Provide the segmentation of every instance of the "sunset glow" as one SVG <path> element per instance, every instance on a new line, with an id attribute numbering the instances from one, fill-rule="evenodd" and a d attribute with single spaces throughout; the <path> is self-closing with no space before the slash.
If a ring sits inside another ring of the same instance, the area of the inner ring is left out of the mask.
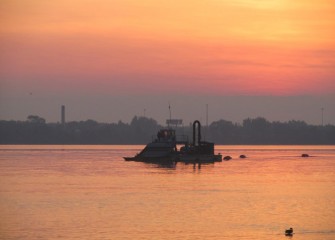
<path id="1" fill-rule="evenodd" d="M 203 1 L 185 0 L 177 3 L 161 2 L 151 0 L 139 1 L 131 0 L 123 1 L 15 1 L 11 0 L 1 2 L 1 17 L 2 21 L 1 36 L 1 80 L 4 87 L 13 88 L 33 84 L 58 88 L 64 83 L 80 84 L 82 88 L 90 88 L 95 85 L 100 85 L 102 91 L 130 92 L 134 84 L 140 86 L 136 91 L 156 90 L 165 92 L 184 91 L 199 93 L 236 94 L 287 95 L 307 93 L 332 93 L 335 89 L 335 16 L 335 3 L 329 0 L 315 1 L 293 1 L 277 0 L 267 1 L 243 0 L 229 1 L 221 0 Z"/>
<path id="2" fill-rule="evenodd" d="M 135 114 L 140 115 L 147 109 L 147 115 L 165 123 L 167 112 L 164 107 L 170 103 L 175 106 L 174 115 L 192 121 L 203 117 L 204 112 L 201 106 L 211 105 L 212 120 L 223 118 L 240 121 L 248 117 L 262 116 L 275 120 L 301 119 L 313 123 L 320 123 L 320 108 L 325 108 L 325 122 L 335 123 L 335 111 L 333 105 L 335 98 L 335 4 L 333 0 L 299 0 L 295 1 L 281 0 L 183 0 L 179 1 L 133 0 L 50 0 L 3 0 L 0 4 L 1 27 L 0 32 L 0 119 L 24 119 L 31 114 L 43 116 L 49 121 L 59 121 L 59 107 L 65 104 L 70 111 L 69 119 L 78 120 L 89 118 L 107 122 L 120 120 L 129 121 Z"/>

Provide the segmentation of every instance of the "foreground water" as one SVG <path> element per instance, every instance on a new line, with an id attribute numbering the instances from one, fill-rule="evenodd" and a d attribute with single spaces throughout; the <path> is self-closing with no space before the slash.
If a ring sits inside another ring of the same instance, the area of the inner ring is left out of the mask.
<path id="1" fill-rule="evenodd" d="M 205 165 L 187 165 L 178 163 L 175 167 L 124 161 L 121 156 L 132 156 L 144 146 L 0 146 L 0 239 L 271 239 L 286 239 L 283 233 L 286 228 L 293 227 L 295 232 L 293 239 L 335 239 L 335 146 L 219 146 L 215 149 L 225 155 L 231 155 L 234 160 Z M 238 159 L 239 154 L 247 154 L 247 159 Z M 308 153 L 311 157 L 301 158 L 301 153 Z"/>

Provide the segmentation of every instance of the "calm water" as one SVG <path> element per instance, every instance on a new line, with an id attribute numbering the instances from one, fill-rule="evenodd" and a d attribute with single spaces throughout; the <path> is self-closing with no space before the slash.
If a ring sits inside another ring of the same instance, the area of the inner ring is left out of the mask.
<path id="1" fill-rule="evenodd" d="M 121 156 L 132 156 L 144 146 L 0 146 L 0 239 L 174 239 L 287 239 L 283 233 L 286 228 L 293 227 L 295 231 L 294 239 L 335 239 L 335 146 L 219 146 L 215 149 L 225 155 L 231 155 L 234 160 L 199 166 L 180 164 L 173 166 L 166 166 L 124 161 Z M 300 158 L 301 153 L 308 153 L 311 158 Z M 249 158 L 239 159 L 239 154 L 245 154 Z"/>

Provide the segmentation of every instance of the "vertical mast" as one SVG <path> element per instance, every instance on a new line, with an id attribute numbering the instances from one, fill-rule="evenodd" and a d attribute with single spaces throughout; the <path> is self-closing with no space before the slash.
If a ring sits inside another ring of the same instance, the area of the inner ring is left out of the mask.
<path id="1" fill-rule="evenodd" d="M 204 137 L 204 139 L 205 141 L 206 137 L 208 129 L 208 104 L 206 104 L 206 125 Z"/>
<path id="2" fill-rule="evenodd" d="M 208 129 L 208 104 L 206 104 L 206 126 Z"/>
<path id="3" fill-rule="evenodd" d="M 170 127 L 171 119 L 171 107 L 169 102 L 169 120 L 168 127 Z"/>

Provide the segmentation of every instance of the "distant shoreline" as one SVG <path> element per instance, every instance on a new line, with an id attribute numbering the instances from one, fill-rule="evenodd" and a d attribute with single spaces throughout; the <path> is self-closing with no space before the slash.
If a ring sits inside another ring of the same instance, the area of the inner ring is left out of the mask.
<path id="1" fill-rule="evenodd" d="M 69 144 L 57 143 L 53 144 L 45 143 L 0 143 L 0 146 L 39 146 L 37 145 L 46 146 L 60 146 L 64 145 L 69 146 L 77 146 L 75 145 L 82 146 L 138 146 L 136 145 L 143 146 L 147 145 L 143 143 L 133 144 L 126 144 L 128 143 L 122 144 L 101 144 L 97 143 L 87 144 L 81 144 L 73 143 Z M 335 144 L 224 144 L 216 143 L 216 145 L 225 146 L 335 146 Z"/>
<path id="2" fill-rule="evenodd" d="M 154 139 L 159 129 L 163 128 L 154 119 L 134 116 L 130 124 L 119 121 L 118 123 L 99 123 L 93 120 L 63 123 L 46 123 L 44 119 L 37 116 L 29 116 L 27 121 L 10 121 L 0 120 L 0 144 L 3 145 L 142 145 L 146 144 Z M 245 119 L 242 124 L 238 124 L 225 120 L 221 120 L 213 122 L 207 127 L 202 126 L 202 140 L 209 140 L 218 145 L 295 145 L 335 145 L 335 125 L 309 125 L 302 121 L 274 122 L 270 122 L 264 118 L 259 117 L 254 119 Z M 176 128 L 177 139 L 179 135 L 187 136 L 191 140 L 192 130 L 190 126 L 183 126 Z"/>

